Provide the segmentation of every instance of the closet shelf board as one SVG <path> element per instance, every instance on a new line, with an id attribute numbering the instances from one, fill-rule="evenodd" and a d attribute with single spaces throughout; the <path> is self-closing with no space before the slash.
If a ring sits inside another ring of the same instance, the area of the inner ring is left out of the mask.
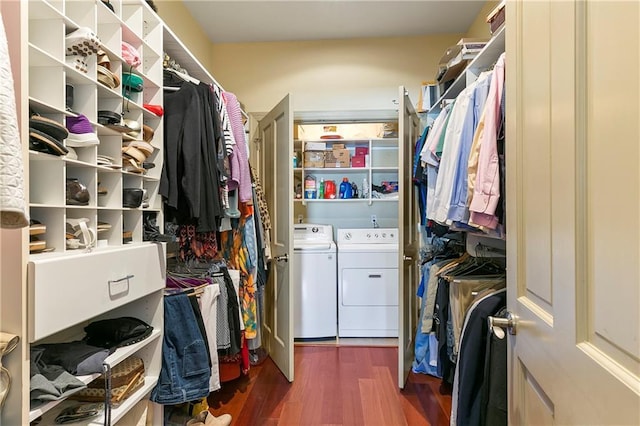
<path id="1" fill-rule="evenodd" d="M 161 330 L 154 328 L 152 331 L 151 335 L 147 338 L 141 341 L 131 345 L 119 348 L 112 354 L 106 358 L 105 362 L 113 367 L 131 355 L 132 355 L 141 349 L 160 337 L 161 333 Z"/>
<path id="2" fill-rule="evenodd" d="M 116 424 L 132 408 L 149 393 L 158 382 L 158 376 L 145 376 L 145 381 L 144 385 L 125 400 L 117 407 L 112 408 L 111 415 L 111 424 Z M 76 401 L 70 401 L 66 400 L 58 406 L 60 410 L 51 410 L 43 416 L 43 420 L 40 424 L 44 426 L 55 425 L 55 418 L 63 409 L 79 403 Z M 76 422 L 72 424 L 75 426 L 104 426 L 104 413 L 100 415 L 82 422 Z"/>
<path id="3" fill-rule="evenodd" d="M 57 66 L 62 67 L 66 65 L 66 64 L 62 62 L 44 50 L 30 42 L 29 45 L 29 67 L 50 67 Z"/>
<path id="4" fill-rule="evenodd" d="M 470 71 L 477 71 L 489 68 L 495 61 L 499 53 L 505 51 L 505 26 L 498 31 L 478 54 L 471 61 L 460 75 L 456 78 L 452 84 L 434 104 L 428 111 L 428 114 L 436 114 L 440 112 L 441 108 L 441 104 L 443 100 L 454 100 L 467 85 L 467 73 Z"/>
<path id="5" fill-rule="evenodd" d="M 31 107 L 35 107 L 41 113 L 46 113 L 53 114 L 57 113 L 62 114 L 69 116 L 75 117 L 77 115 L 63 108 L 60 108 L 40 100 L 34 97 L 30 96 L 29 99 L 29 103 Z"/>

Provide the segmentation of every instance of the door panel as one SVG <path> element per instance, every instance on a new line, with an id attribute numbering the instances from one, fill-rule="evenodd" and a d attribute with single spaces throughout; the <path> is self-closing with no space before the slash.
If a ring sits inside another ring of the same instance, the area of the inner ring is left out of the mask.
<path id="1" fill-rule="evenodd" d="M 293 154 L 293 142 L 292 137 L 293 121 L 290 96 L 287 96 L 259 122 L 258 131 L 262 146 L 263 179 L 267 204 L 270 212 L 272 226 L 271 233 L 271 245 L 272 259 L 269 281 L 265 290 L 265 318 L 264 331 L 266 338 L 267 349 L 275 363 L 289 381 L 293 381 L 294 375 L 293 352 L 293 303 L 292 270 L 289 261 L 284 258 L 293 256 L 293 235 L 291 231 L 293 220 L 293 198 L 291 194 L 293 175 L 291 159 Z"/>
<path id="2" fill-rule="evenodd" d="M 582 150 L 586 149 L 586 170 L 587 184 L 579 198 L 579 209 L 586 212 L 585 222 L 590 234 L 579 248 L 580 254 L 589 267 L 584 278 L 594 301 L 593 307 L 581 306 L 588 318 L 585 339 L 605 354 L 624 365 L 633 366 L 633 358 L 640 359 L 640 324 L 638 304 L 640 300 L 640 272 L 637 262 L 640 257 L 640 212 L 638 197 L 640 189 L 639 154 L 640 128 L 638 119 L 640 112 L 640 86 L 638 78 L 639 58 L 638 50 L 621 55 L 614 63 L 609 59 L 620 43 L 624 46 L 628 40 L 640 40 L 638 2 L 626 7 L 614 7 L 594 2 L 586 6 L 587 48 L 586 66 L 587 77 L 581 90 L 585 90 L 586 136 Z M 613 78 L 620 69 L 629 70 L 623 76 Z M 615 216 L 616 226 L 611 226 L 612 212 Z M 625 89 L 612 91 L 612 84 Z M 620 33 L 620 25 L 630 29 Z M 614 212 L 602 206 L 615 206 Z M 636 302 L 635 306 L 628 305 L 629 300 Z M 628 308 L 622 309 L 610 309 L 616 306 Z M 611 105 L 621 106 L 614 109 Z"/>
<path id="3" fill-rule="evenodd" d="M 398 181 L 400 186 L 399 191 L 399 209 L 398 216 L 399 238 L 399 289 L 398 366 L 398 386 L 403 389 L 414 358 L 414 340 L 419 312 L 419 305 L 416 293 L 420 278 L 419 263 L 418 207 L 416 203 L 417 197 L 412 179 L 413 161 L 416 140 L 419 136 L 419 121 L 405 89 L 402 85 L 399 89 L 399 162 Z"/>
<path id="4" fill-rule="evenodd" d="M 640 39 L 640 4 L 636 2 L 528 1 L 507 2 L 507 175 L 508 308 L 520 318 L 517 335 L 509 337 L 510 424 L 640 424 L 640 299 L 638 259 L 640 255 L 640 174 L 638 170 L 640 130 L 640 51 L 628 48 L 628 40 Z"/>

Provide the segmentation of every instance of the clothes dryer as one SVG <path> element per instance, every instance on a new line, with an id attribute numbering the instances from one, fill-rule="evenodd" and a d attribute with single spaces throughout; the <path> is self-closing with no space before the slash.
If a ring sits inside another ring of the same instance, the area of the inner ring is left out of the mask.
<path id="1" fill-rule="evenodd" d="M 374 228 L 372 229 L 338 229 L 337 243 L 338 251 L 338 334 L 341 337 L 398 337 L 398 331 L 398 228 Z"/>
<path id="2" fill-rule="evenodd" d="M 336 246 L 333 240 L 333 229 L 332 225 L 306 224 L 294 224 L 294 252 L 292 264 L 295 290 L 294 295 L 294 339 L 306 339 L 329 338 L 337 336 L 337 269 Z"/>

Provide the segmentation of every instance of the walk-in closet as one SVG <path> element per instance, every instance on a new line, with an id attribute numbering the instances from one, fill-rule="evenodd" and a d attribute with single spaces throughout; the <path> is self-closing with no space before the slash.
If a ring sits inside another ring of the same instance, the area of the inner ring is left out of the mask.
<path id="1" fill-rule="evenodd" d="M 638 2 L 494 0 L 447 1 L 305 2 L 158 0 L 8 0 L 0 6 L 0 426 L 76 424 L 133 426 L 392 425 L 640 425 L 640 277 L 638 271 L 640 212 L 638 153 L 640 102 L 640 6 Z"/>

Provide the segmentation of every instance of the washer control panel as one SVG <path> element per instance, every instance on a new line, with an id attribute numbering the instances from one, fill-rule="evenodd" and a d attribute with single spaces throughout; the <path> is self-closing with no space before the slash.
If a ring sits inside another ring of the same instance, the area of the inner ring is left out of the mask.
<path id="1" fill-rule="evenodd" d="M 338 229 L 338 236 L 337 241 L 353 244 L 383 244 L 398 243 L 398 228 L 367 228 L 365 229 Z"/>

